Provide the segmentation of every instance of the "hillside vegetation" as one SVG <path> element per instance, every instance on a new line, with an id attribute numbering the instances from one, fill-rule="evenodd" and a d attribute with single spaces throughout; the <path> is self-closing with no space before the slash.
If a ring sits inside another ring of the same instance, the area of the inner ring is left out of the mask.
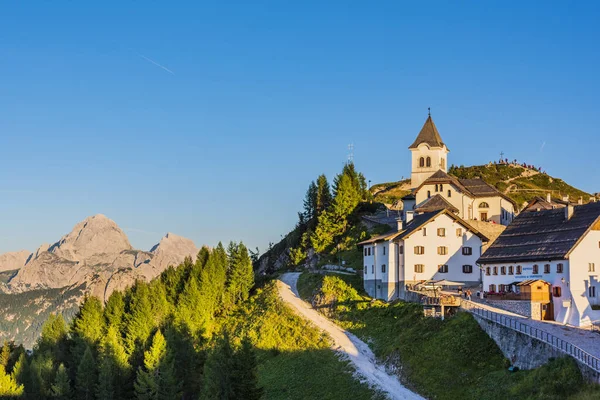
<path id="1" fill-rule="evenodd" d="M 429 398 L 436 399 L 503 399 L 510 398 L 533 399 L 591 399 L 600 397 L 600 390 L 598 386 L 585 385 L 581 374 L 574 360 L 568 358 L 558 359 L 536 370 L 513 373 L 506 371 L 509 364 L 496 345 L 469 314 L 461 313 L 444 321 L 423 316 L 422 305 L 402 302 L 387 303 L 370 299 L 362 292 L 360 276 L 340 275 L 329 275 L 302 273 L 298 284 L 300 295 L 339 324 L 370 344 L 377 357 L 381 360 L 401 368 L 400 374 L 410 387 Z"/>
<path id="2" fill-rule="evenodd" d="M 51 315 L 44 326 L 31 356 L 21 347 L 6 341 L 0 353 L 0 398 L 51 399 L 232 399 L 294 399 L 317 398 L 343 399 L 348 398 L 366 399 L 379 398 L 379 394 L 354 379 L 353 370 L 330 349 L 330 341 L 320 331 L 292 313 L 279 299 L 274 283 L 269 283 L 251 293 L 254 281 L 251 262 L 247 249 L 241 244 L 231 243 L 227 250 L 220 244 L 213 251 L 203 247 L 194 263 L 190 258 L 176 268 L 170 267 L 150 283 L 140 281 L 124 292 L 115 291 L 105 305 L 96 297 L 86 297 L 72 322 L 67 326 L 62 316 Z"/>
<path id="3" fill-rule="evenodd" d="M 591 195 L 566 183 L 562 180 L 519 165 L 509 164 L 490 164 L 477 166 L 451 166 L 448 173 L 460 179 L 481 178 L 514 200 L 520 206 L 538 196 L 544 197 L 550 191 L 555 198 L 561 198 L 568 195 L 572 201 L 577 201 L 581 196 L 586 203 Z M 391 204 L 410 192 L 407 188 L 407 180 L 373 185 L 371 191 L 376 202 Z"/>

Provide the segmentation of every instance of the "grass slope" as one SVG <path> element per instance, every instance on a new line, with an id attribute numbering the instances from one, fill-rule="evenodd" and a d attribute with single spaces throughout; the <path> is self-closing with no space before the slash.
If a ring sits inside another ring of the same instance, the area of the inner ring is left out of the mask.
<path id="1" fill-rule="evenodd" d="M 537 196 L 544 196 L 550 190 L 556 198 L 568 195 L 573 200 L 577 200 L 582 196 L 585 202 L 589 199 L 590 194 L 569 185 L 562 180 L 545 174 L 532 174 L 532 171 L 520 166 L 497 164 L 475 166 L 451 166 L 449 173 L 460 179 L 466 179 L 479 177 L 503 192 L 510 187 L 507 195 L 518 203 L 519 207 Z M 408 193 L 403 187 L 408 180 L 373 185 L 370 192 L 375 193 L 375 201 L 389 204 Z"/>
<path id="2" fill-rule="evenodd" d="M 402 302 L 388 303 L 372 300 L 361 292 L 360 276 L 329 276 L 305 273 L 300 276 L 299 291 L 302 297 L 313 302 L 340 325 L 369 343 L 377 357 L 382 360 L 394 362 L 402 366 L 401 375 L 416 391 L 431 399 L 503 399 L 510 398 L 533 399 L 575 399 L 600 398 L 600 388 L 586 385 L 574 361 L 568 358 L 556 360 L 536 370 L 511 373 L 506 370 L 509 364 L 496 345 L 469 314 L 461 313 L 445 321 L 424 317 L 420 305 Z"/>
<path id="3" fill-rule="evenodd" d="M 226 328 L 232 336 L 239 338 L 247 335 L 255 345 L 259 361 L 259 378 L 261 386 L 265 389 L 265 399 L 366 399 L 384 399 L 382 395 L 355 379 L 349 362 L 341 359 L 330 347 L 330 339 L 310 323 L 293 313 L 279 298 L 274 283 L 268 283 L 264 289 L 259 289 L 243 308 L 227 319 Z"/>

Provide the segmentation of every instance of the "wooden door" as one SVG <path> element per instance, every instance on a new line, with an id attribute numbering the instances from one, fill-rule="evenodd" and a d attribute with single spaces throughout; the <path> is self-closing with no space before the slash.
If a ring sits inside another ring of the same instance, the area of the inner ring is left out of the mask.
<path id="1" fill-rule="evenodd" d="M 542 307 L 542 311 L 541 315 L 543 321 L 544 320 L 554 321 L 553 306 L 552 300 L 551 302 L 542 304 L 541 307 Z"/>

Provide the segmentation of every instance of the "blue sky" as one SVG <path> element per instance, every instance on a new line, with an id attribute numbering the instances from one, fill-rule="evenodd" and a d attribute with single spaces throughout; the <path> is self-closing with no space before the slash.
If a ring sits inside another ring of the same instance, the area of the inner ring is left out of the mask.
<path id="1" fill-rule="evenodd" d="M 262 250 L 293 227 L 307 185 L 322 172 L 333 178 L 347 157 L 347 144 L 354 143 L 355 165 L 373 182 L 398 180 L 409 175 L 409 146 L 425 120 L 428 106 L 450 152 L 449 163 L 472 165 L 498 158 L 500 153 L 541 166 L 551 174 L 587 191 L 600 191 L 598 168 L 600 68 L 600 2 L 468 2 L 326 2 L 318 1 L 288 2 L 54 2 L 3 2 L 0 7 L 0 252 L 36 247 L 43 242 L 55 241 L 88 215 L 104 213 L 125 229 L 134 247 L 149 249 L 167 230 L 190 238 L 198 244 L 239 239 Z"/>

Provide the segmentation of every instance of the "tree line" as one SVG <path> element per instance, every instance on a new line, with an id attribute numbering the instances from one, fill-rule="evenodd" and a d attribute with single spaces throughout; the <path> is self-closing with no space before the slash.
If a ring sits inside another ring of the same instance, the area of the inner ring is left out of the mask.
<path id="1" fill-rule="evenodd" d="M 107 400 L 132 399 L 259 399 L 262 393 L 257 380 L 257 362 L 253 347 L 247 338 L 231 338 L 221 331 L 223 321 L 248 298 L 254 283 L 254 275 L 248 249 L 241 243 L 230 243 L 226 250 L 221 243 L 215 249 L 201 248 L 194 262 L 188 257 L 180 266 L 167 268 L 158 278 L 150 282 L 138 281 L 125 292 L 114 291 L 105 305 L 96 297 L 86 297 L 73 321 L 68 326 L 60 315 L 51 315 L 44 325 L 32 353 L 28 355 L 22 347 L 6 341 L 0 352 L 0 394 L 1 398 Z"/>

